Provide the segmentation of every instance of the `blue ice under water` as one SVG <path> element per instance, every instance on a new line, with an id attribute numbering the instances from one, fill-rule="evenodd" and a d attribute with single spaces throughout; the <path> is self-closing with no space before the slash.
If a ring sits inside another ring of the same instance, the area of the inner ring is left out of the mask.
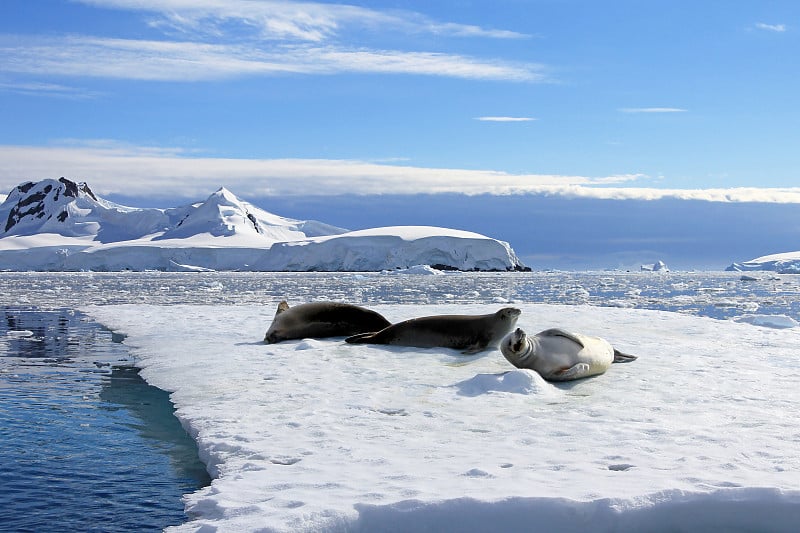
<path id="1" fill-rule="evenodd" d="M 197 446 L 178 423 L 167 393 L 147 384 L 139 375 L 123 345 L 112 341 L 112 334 L 80 314 L 64 309 L 44 311 L 17 307 L 0 307 L 0 478 L 3 486 L 1 531 L 155 531 L 186 521 L 181 496 L 211 482 L 197 455 Z"/>

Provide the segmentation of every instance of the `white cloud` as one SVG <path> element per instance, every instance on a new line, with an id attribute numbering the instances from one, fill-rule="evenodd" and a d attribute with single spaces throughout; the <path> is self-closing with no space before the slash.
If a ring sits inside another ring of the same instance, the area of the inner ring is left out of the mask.
<path id="1" fill-rule="evenodd" d="M 90 77 L 158 81 L 205 81 L 247 76 L 271 76 L 291 74 L 318 75 L 345 73 L 404 74 L 472 79 L 539 82 L 547 80 L 542 65 L 427 51 L 383 49 L 375 45 L 375 38 L 391 32 L 404 36 L 420 33 L 460 37 L 517 38 L 526 36 L 512 31 L 488 29 L 473 25 L 434 21 L 423 14 L 401 10 L 380 10 L 345 4 L 272 0 L 74 0 L 95 7 L 146 13 L 151 26 L 164 30 L 170 35 L 166 40 L 143 40 L 86 36 L 40 36 L 0 35 L 0 72 L 32 76 Z"/>
<path id="2" fill-rule="evenodd" d="M 782 24 L 768 24 L 760 22 L 755 24 L 756 28 L 761 30 L 781 33 L 787 31 L 786 25 Z"/>
<path id="3" fill-rule="evenodd" d="M 140 147 L 105 141 L 85 143 L 74 141 L 65 146 L 0 146 L 0 191 L 8 191 L 21 182 L 63 176 L 87 182 L 101 195 L 115 194 L 155 198 L 181 198 L 191 201 L 201 199 L 222 185 L 244 198 L 286 195 L 393 194 L 445 193 L 510 195 L 515 194 L 545 194 L 581 198 L 648 200 L 667 198 L 724 202 L 800 203 L 800 188 L 764 189 L 760 188 L 708 189 L 691 190 L 620 187 L 625 183 L 633 183 L 648 178 L 640 174 L 593 177 L 557 175 L 511 174 L 503 171 L 435 168 L 383 164 L 352 160 L 298 159 L 232 159 L 200 157 L 179 149 Z"/>
<path id="4" fill-rule="evenodd" d="M 56 97 L 75 100 L 90 99 L 100 96 L 98 92 L 58 84 L 39 82 L 4 82 L 0 81 L 0 91 L 9 92 L 26 95 L 35 95 Z"/>
<path id="5" fill-rule="evenodd" d="M 503 39 L 527 37 L 517 32 L 482 28 L 478 26 L 446 22 L 438 22 L 418 13 L 401 10 L 379 10 L 353 5 L 334 3 L 300 2 L 278 0 L 77 0 L 83 3 L 100 7 L 147 12 L 156 17 L 150 22 L 153 26 L 193 35 L 221 36 L 232 27 L 239 33 L 249 30 L 252 37 L 264 39 L 290 40 L 320 42 L 337 36 L 351 28 L 381 31 L 393 30 L 408 33 L 430 33 L 452 36 L 496 38 Z"/>
<path id="6" fill-rule="evenodd" d="M 494 122 L 526 122 L 538 120 L 531 117 L 521 117 L 499 116 L 483 116 L 481 117 L 477 117 L 474 119 L 479 121 Z"/>
<path id="7" fill-rule="evenodd" d="M 183 81 L 211 80 L 247 76 L 269 76 L 291 74 L 375 73 L 428 75 L 460 78 L 523 81 L 544 81 L 543 66 L 532 64 L 517 64 L 448 54 L 386 50 L 350 49 L 340 47 L 308 45 L 278 46 L 261 50 L 251 46 L 98 38 L 73 36 L 59 39 L 19 38 L 0 40 L 0 71 L 38 75 L 83 76 L 138 80 Z"/>
<path id="8" fill-rule="evenodd" d="M 9 189 L 22 181 L 64 176 L 88 182 L 100 193 L 110 194 L 178 196 L 195 199 L 223 185 L 244 197 L 274 195 L 304 195 L 311 191 L 319 195 L 332 195 L 345 193 L 366 194 L 401 194 L 458 192 L 468 194 L 506 194 L 547 191 L 573 185 L 591 185 L 596 181 L 588 176 L 520 175 L 498 171 L 416 167 L 405 165 L 393 165 L 353 160 L 299 159 L 235 159 L 196 157 L 167 149 L 142 148 L 105 142 L 92 142 L 85 146 L 75 145 L 46 147 L 24 146 L 0 146 L 0 190 Z M 598 182 L 612 181 L 617 183 L 639 179 L 639 175 L 602 177 Z"/>
<path id="9" fill-rule="evenodd" d="M 623 108 L 619 109 L 620 112 L 627 113 L 680 113 L 687 112 L 687 110 L 682 108 L 668 107 L 644 107 L 640 108 Z"/>

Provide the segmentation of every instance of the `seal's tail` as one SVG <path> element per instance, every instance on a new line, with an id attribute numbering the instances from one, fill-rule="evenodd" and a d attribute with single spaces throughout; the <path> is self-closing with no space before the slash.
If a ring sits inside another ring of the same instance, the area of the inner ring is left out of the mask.
<path id="1" fill-rule="evenodd" d="M 375 336 L 376 332 L 368 332 L 364 333 L 360 333 L 346 338 L 345 341 L 346 343 L 355 344 L 369 344 L 372 339 Z"/>
<path id="2" fill-rule="evenodd" d="M 632 355 L 624 353 L 614 349 L 614 358 L 613 363 L 624 363 L 631 362 L 637 359 L 637 356 Z"/>

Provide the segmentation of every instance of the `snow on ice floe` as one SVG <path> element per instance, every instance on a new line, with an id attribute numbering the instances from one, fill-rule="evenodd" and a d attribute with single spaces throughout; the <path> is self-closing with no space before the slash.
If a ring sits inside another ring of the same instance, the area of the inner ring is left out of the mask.
<path id="1" fill-rule="evenodd" d="M 405 226 L 349 231 L 320 222 L 289 219 L 261 210 L 222 187 L 202 202 L 172 209 L 139 209 L 122 206 L 97 197 L 87 184 L 61 179 L 19 184 L 0 207 L 0 265 L 0 269 L 17 270 L 120 271 L 124 270 L 203 271 L 377 271 L 426 264 L 439 268 L 466 270 L 514 270 L 525 269 L 508 243 L 471 232 L 426 226 Z"/>
<path id="2" fill-rule="evenodd" d="M 537 372 L 526 369 L 517 369 L 502 373 L 479 374 L 455 385 L 458 389 L 460 394 L 467 396 L 475 396 L 495 392 L 500 392 L 535 395 L 546 398 L 560 395 L 560 390 L 553 385 L 547 382 Z"/>
<path id="3" fill-rule="evenodd" d="M 627 365 L 615 365 L 598 377 L 556 386 L 510 366 L 496 349 L 465 358 L 455 351 L 345 344 L 342 339 L 294 341 L 272 345 L 260 343 L 278 301 L 256 306 L 105 306 L 86 309 L 102 323 L 125 336 L 147 381 L 170 392 L 178 416 L 196 442 L 214 480 L 210 486 L 185 497 L 190 521 L 168 530 L 381 531 L 456 529 L 463 531 L 529 531 L 532 527 L 558 531 L 725 530 L 794 531 L 800 519 L 798 392 L 800 328 L 774 329 L 665 312 L 524 303 L 518 326 L 534 331 L 556 326 L 600 336 L 640 359 Z M 486 313 L 497 304 L 471 305 L 372 305 L 391 321 L 439 313 Z"/>

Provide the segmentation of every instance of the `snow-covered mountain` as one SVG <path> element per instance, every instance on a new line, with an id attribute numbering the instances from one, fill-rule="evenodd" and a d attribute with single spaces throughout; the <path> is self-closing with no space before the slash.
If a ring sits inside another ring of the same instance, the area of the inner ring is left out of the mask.
<path id="1" fill-rule="evenodd" d="M 771 271 L 786 274 L 796 274 L 800 273 L 800 251 L 795 251 L 764 256 L 739 263 L 734 263 L 725 269 L 728 271 Z"/>
<path id="2" fill-rule="evenodd" d="M 64 178 L 58 180 L 44 180 L 37 183 L 29 182 L 21 184 L 11 191 L 6 200 L 0 207 L 0 223 L 4 232 L 0 235 L 31 236 L 39 234 L 53 234 L 71 238 L 85 238 L 102 242 L 108 242 L 134 238 L 164 230 L 171 226 L 183 214 L 156 209 L 131 209 L 97 198 L 87 184 L 73 182 Z"/>
<path id="3" fill-rule="evenodd" d="M 524 268 L 508 244 L 479 234 L 434 227 L 394 227 L 352 232 L 320 222 L 295 220 L 272 214 L 238 198 L 223 187 L 202 202 L 169 209 L 130 208 L 104 200 L 95 195 L 87 184 L 61 179 L 19 184 L 0 206 L 0 270 L 195 270 L 199 269 L 273 271 L 372 271 L 408 267 L 418 264 L 433 264 L 446 269 L 471 270 L 518 270 Z"/>

